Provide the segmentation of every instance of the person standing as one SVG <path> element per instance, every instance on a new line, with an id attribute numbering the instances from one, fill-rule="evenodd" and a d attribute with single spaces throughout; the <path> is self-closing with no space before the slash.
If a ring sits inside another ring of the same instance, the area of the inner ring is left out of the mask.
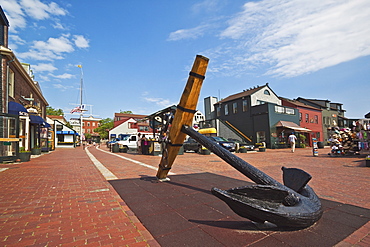
<path id="1" fill-rule="evenodd" d="M 145 136 L 145 135 L 144 133 L 141 139 L 141 153 L 145 155 L 149 154 L 148 153 L 148 140 Z"/>
<path id="2" fill-rule="evenodd" d="M 142 154 L 141 143 L 141 133 L 139 133 L 138 136 L 137 144 L 137 148 L 138 154 Z"/>
<path id="3" fill-rule="evenodd" d="M 294 154 L 295 150 L 295 145 L 297 138 L 294 134 L 294 132 L 293 132 L 289 135 L 288 139 L 291 146 L 291 152 L 293 152 Z"/>

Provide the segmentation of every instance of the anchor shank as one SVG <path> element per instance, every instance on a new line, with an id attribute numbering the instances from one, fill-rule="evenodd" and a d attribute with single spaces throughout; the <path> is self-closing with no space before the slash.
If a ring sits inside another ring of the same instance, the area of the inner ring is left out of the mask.
<path id="1" fill-rule="evenodd" d="M 183 124 L 182 131 L 194 139 L 221 158 L 237 170 L 253 181 L 258 184 L 265 185 L 272 185 L 289 190 L 288 188 L 274 179 L 258 169 L 248 163 L 235 155 L 234 155 L 227 150 L 222 147 L 215 142 L 210 140 L 206 137 L 200 134 L 192 128 Z"/>

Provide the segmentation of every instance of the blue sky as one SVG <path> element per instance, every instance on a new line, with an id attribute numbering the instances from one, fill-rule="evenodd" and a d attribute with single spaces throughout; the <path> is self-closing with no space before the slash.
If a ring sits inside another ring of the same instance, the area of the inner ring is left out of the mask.
<path id="1" fill-rule="evenodd" d="M 137 114 L 149 114 L 173 104 L 177 104 L 185 86 L 190 69 L 197 54 L 207 56 L 210 60 L 197 109 L 203 110 L 203 98 L 210 96 L 225 98 L 230 95 L 267 82 L 277 95 L 293 99 L 298 97 L 324 99 L 343 104 L 346 118 L 363 118 L 370 110 L 370 1 L 366 0 L 269 0 L 256 1 L 228 0 L 157 0 L 96 1 L 84 0 L 71 1 L 9 0 L 0 0 L 1 5 L 10 23 L 9 36 L 9 45 L 21 62 L 30 63 L 36 79 L 40 84 L 44 95 L 51 107 L 63 109 L 68 119 L 76 116 L 67 113 L 79 103 L 80 76 L 83 71 L 83 103 L 87 105 L 89 110 L 86 114 L 101 118 L 113 118 L 115 112 L 129 110 Z"/>

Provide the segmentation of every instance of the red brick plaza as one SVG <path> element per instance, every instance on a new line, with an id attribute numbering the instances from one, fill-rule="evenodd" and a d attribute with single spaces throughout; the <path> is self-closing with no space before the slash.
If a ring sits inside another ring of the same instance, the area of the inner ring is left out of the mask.
<path id="1" fill-rule="evenodd" d="M 92 146 L 85 150 L 81 147 L 74 149 L 61 149 L 33 158 L 28 163 L 0 164 L 0 246 L 255 246 L 370 246 L 370 195 L 369 184 L 370 168 L 365 166 L 364 156 L 342 157 L 331 157 L 327 155 L 327 149 L 319 149 L 319 157 L 313 157 L 311 148 L 298 149 L 293 154 L 287 149 L 278 149 L 237 155 L 282 183 L 281 166 L 300 168 L 310 173 L 313 177 L 309 184 L 322 200 L 324 212 L 323 217 L 313 226 L 300 230 L 279 229 L 268 225 L 257 225 L 247 219 L 235 215 L 226 204 L 209 193 L 212 186 L 224 189 L 245 185 L 251 181 L 215 155 L 200 155 L 193 153 L 186 153 L 178 156 L 169 176 L 172 181 L 163 183 L 156 182 L 155 175 L 161 157 L 140 155 L 132 153 L 111 153 L 104 147 L 96 148 Z"/>

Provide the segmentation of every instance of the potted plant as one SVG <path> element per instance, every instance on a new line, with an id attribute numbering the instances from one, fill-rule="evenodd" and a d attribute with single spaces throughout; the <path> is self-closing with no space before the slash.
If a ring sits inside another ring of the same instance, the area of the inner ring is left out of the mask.
<path id="1" fill-rule="evenodd" d="M 21 162 L 25 162 L 30 161 L 31 153 L 30 151 L 26 151 L 25 148 L 26 147 L 20 147 L 19 154 L 18 153 L 18 158 L 19 158 Z"/>
<path id="2" fill-rule="evenodd" d="M 34 146 L 31 150 L 32 155 L 41 155 L 41 148 L 38 146 Z"/>
<path id="3" fill-rule="evenodd" d="M 240 152 L 238 153 L 247 153 L 247 148 L 245 146 L 241 146 L 238 151 Z"/>

